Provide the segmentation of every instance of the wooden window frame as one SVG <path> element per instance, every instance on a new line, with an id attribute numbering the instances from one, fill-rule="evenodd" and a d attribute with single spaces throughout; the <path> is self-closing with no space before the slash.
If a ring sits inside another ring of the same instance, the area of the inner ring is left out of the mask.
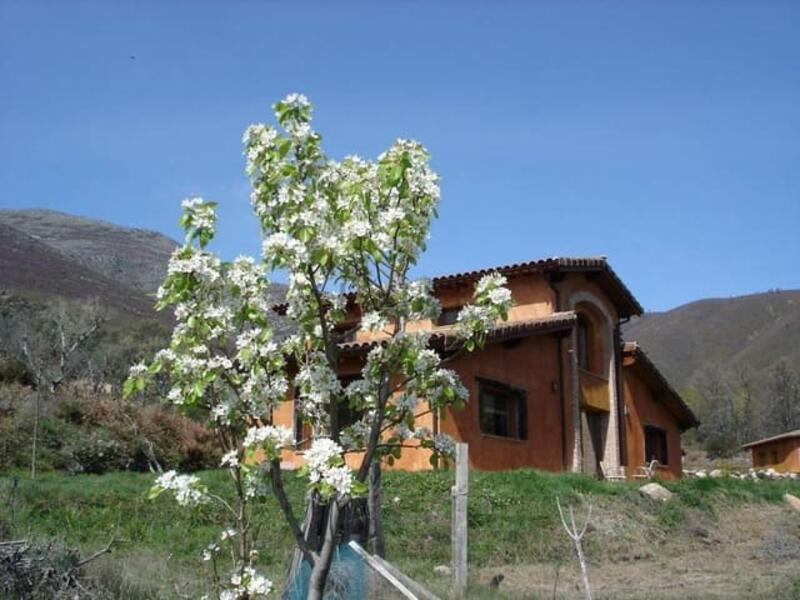
<path id="1" fill-rule="evenodd" d="M 528 440 L 528 411 L 527 394 L 525 390 L 513 387 L 501 382 L 481 377 L 475 377 L 478 384 L 478 427 L 481 434 L 506 440 L 523 441 Z M 484 413 L 487 401 L 486 396 L 490 394 L 496 399 L 501 398 L 507 402 L 506 410 L 509 414 L 507 427 L 509 432 L 504 433 L 493 427 L 485 427 L 486 423 Z"/>

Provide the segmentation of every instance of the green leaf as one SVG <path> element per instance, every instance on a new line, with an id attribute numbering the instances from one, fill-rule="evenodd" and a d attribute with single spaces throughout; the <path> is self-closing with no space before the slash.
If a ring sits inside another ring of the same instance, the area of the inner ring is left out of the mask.
<path id="1" fill-rule="evenodd" d="M 163 493 L 165 489 L 157 485 L 155 485 L 150 488 L 148 495 L 148 500 L 154 500 Z"/>
<path id="2" fill-rule="evenodd" d="M 123 384 L 123 397 L 126 398 L 128 397 L 136 391 L 136 379 L 127 378 Z"/>

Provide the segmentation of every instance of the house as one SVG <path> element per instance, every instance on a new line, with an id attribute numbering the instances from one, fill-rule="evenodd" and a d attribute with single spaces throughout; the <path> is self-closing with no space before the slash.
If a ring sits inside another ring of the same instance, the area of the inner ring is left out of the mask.
<path id="1" fill-rule="evenodd" d="M 514 302 L 507 321 L 497 323 L 482 349 L 460 355 L 447 366 L 457 372 L 470 394 L 464 410 L 448 410 L 443 415 L 428 414 L 416 423 L 470 444 L 470 463 L 473 468 L 492 470 L 532 467 L 552 471 L 576 471 L 600 475 L 602 466 L 616 472 L 623 466 L 628 475 L 654 457 L 660 462 L 660 475 L 670 478 L 681 477 L 681 432 L 698 424 L 695 416 L 637 345 L 622 343 L 621 324 L 642 312 L 642 307 L 603 257 L 549 258 L 433 278 L 433 289 L 443 308 L 438 322 L 422 321 L 409 324 L 409 329 L 430 329 L 432 345 L 446 340 L 461 307 L 470 301 L 476 281 L 488 273 L 498 272 L 506 277 Z M 344 381 L 358 376 L 364 354 L 376 343 L 375 334 L 357 330 L 353 338 L 340 344 L 340 374 Z M 406 450 L 394 467 L 413 470 L 430 468 L 428 450 Z M 295 421 L 291 397 L 273 414 L 276 424 L 290 425 Z M 343 328 L 358 329 L 358 307 L 353 307 Z M 284 460 L 288 466 L 302 462 L 302 452 L 286 452 Z"/>
<path id="2" fill-rule="evenodd" d="M 751 449 L 752 455 L 753 467 L 757 469 L 773 469 L 779 472 L 793 472 L 800 473 L 800 429 L 744 444 L 743 449 Z"/>

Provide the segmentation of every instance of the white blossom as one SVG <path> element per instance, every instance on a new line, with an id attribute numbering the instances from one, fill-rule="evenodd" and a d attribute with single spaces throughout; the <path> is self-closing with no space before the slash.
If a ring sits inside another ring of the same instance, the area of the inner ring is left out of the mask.
<path id="1" fill-rule="evenodd" d="M 216 282 L 220 276 L 219 270 L 221 262 L 218 258 L 208 253 L 198 251 L 193 253 L 187 258 L 182 257 L 183 250 L 179 249 L 170 260 L 168 266 L 168 275 L 180 273 L 193 275 L 202 281 L 210 283 Z"/>
<path id="2" fill-rule="evenodd" d="M 178 503 L 183 506 L 195 506 L 203 503 L 208 500 L 206 494 L 200 483 L 199 477 L 191 475 L 179 475 L 173 469 L 158 477 L 155 484 L 160 489 L 173 492 Z"/>
<path id="3" fill-rule="evenodd" d="M 304 456 L 309 474 L 310 483 L 323 483 L 329 485 L 337 494 L 346 495 L 352 491 L 353 477 L 351 470 L 344 465 L 341 455 L 343 451 L 342 447 L 329 438 L 318 438 L 313 441 L 310 449 L 305 452 Z"/>
<path id="4" fill-rule="evenodd" d="M 385 329 L 388 325 L 388 319 L 376 311 L 372 311 L 363 315 L 360 325 L 362 330 L 369 331 L 379 331 Z"/>
<path id="5" fill-rule="evenodd" d="M 311 105 L 308 99 L 305 95 L 298 93 L 289 93 L 283 100 L 284 103 L 293 107 L 300 108 L 309 108 Z"/>
<path id="6" fill-rule="evenodd" d="M 248 430 L 243 442 L 244 448 L 264 447 L 268 447 L 275 450 L 292 445 L 294 442 L 294 435 L 290 427 L 267 425 L 262 427 L 250 427 Z"/>
<path id="7" fill-rule="evenodd" d="M 433 436 L 433 441 L 434 447 L 438 452 L 447 457 L 455 457 L 455 440 L 447 434 L 440 433 Z"/>
<path id="8" fill-rule="evenodd" d="M 148 369 L 147 365 L 143 363 L 139 363 L 132 366 L 129 371 L 130 377 L 135 378 L 141 377 L 147 373 Z"/>
<path id="9" fill-rule="evenodd" d="M 220 464 L 221 467 L 234 468 L 238 466 L 239 464 L 238 452 L 236 450 L 232 450 L 223 455 L 221 459 Z"/>
<path id="10" fill-rule="evenodd" d="M 186 216 L 189 220 L 190 225 L 197 229 L 213 230 L 216 218 L 215 212 L 212 204 L 199 197 L 186 198 L 182 202 L 182 207 Z"/>

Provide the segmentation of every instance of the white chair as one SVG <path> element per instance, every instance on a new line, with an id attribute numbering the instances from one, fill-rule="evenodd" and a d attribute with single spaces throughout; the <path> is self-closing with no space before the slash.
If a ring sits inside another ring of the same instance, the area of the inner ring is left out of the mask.
<path id="1" fill-rule="evenodd" d="M 634 479 L 651 479 L 657 472 L 658 460 L 652 460 L 645 466 L 637 467 L 636 471 L 634 474 Z"/>
<path id="2" fill-rule="evenodd" d="M 602 473 L 604 479 L 610 481 L 625 481 L 626 478 L 625 473 L 625 468 L 622 466 L 612 467 L 601 461 L 600 465 Z"/>

